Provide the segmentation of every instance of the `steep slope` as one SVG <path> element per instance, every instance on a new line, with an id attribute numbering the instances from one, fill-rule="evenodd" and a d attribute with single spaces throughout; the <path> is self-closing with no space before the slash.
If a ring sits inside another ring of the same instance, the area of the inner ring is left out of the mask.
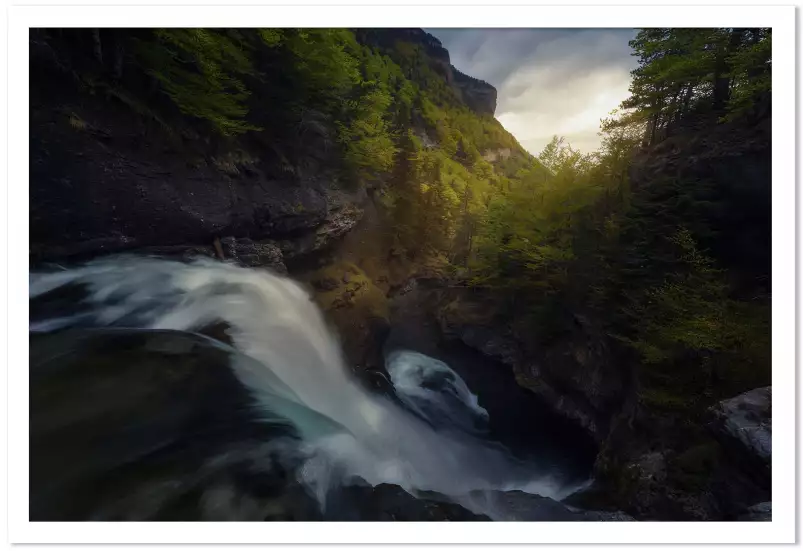
<path id="1" fill-rule="evenodd" d="M 374 30 L 369 33 L 340 30 L 103 30 L 31 30 L 31 255 L 32 261 L 164 245 L 209 245 L 216 236 L 277 241 L 286 257 L 302 255 L 327 246 L 354 226 L 372 189 L 387 188 L 410 151 L 425 151 L 453 177 L 447 192 L 456 207 L 478 170 L 489 171 L 482 154 L 504 148 L 525 159 L 527 155 L 492 117 L 496 92 L 489 85 L 457 76 L 438 40 L 417 29 Z"/>

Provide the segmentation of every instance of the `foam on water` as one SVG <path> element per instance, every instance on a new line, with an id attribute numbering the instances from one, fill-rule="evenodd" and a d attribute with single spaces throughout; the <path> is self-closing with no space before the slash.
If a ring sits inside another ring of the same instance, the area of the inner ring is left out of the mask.
<path id="1" fill-rule="evenodd" d="M 224 322 L 235 348 L 245 357 L 233 360 L 232 369 L 264 411 L 266 420 L 279 415 L 298 428 L 306 461 L 298 471 L 299 479 L 324 503 L 329 489 L 359 477 L 372 484 L 393 483 L 411 492 L 436 490 L 475 510 L 476 502 L 463 498 L 471 491 L 517 489 L 559 499 L 577 488 L 565 485 L 536 464 L 518 461 L 502 445 L 482 439 L 482 426 L 488 415 L 462 379 L 444 363 L 411 351 L 399 351 L 388 358 L 388 373 L 403 407 L 387 398 L 367 392 L 353 377 L 344 362 L 339 344 L 306 290 L 292 280 L 263 269 L 249 269 L 206 259 L 187 263 L 147 257 L 121 256 L 91 262 L 79 268 L 30 275 L 31 300 L 70 285 L 80 285 L 88 292 L 72 316 L 41 317 L 31 322 L 30 331 L 50 331 L 71 326 L 112 326 L 195 331 L 213 323 Z"/>

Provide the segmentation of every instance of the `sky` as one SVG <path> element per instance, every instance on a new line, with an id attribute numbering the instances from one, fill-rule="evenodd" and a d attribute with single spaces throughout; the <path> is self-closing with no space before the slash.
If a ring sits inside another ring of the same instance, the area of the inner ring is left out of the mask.
<path id="1" fill-rule="evenodd" d="M 452 64 L 464 73 L 492 84 L 498 91 L 496 117 L 517 139 L 526 150 L 537 155 L 555 134 L 564 136 L 573 147 L 584 152 L 592 152 L 600 146 L 599 123 L 629 95 L 630 72 L 638 64 L 627 43 L 638 32 L 630 29 L 473 29 L 425 29 L 440 40 L 449 52 Z"/>

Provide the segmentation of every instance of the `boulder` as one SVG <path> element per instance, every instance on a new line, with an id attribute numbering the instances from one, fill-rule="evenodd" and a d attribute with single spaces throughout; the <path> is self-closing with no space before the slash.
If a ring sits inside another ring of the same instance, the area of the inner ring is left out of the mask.
<path id="1" fill-rule="evenodd" d="M 380 484 L 374 487 L 367 485 L 354 485 L 332 492 L 328 497 L 328 501 L 324 515 L 324 520 L 341 521 L 486 521 L 490 520 L 487 516 L 473 513 L 465 508 L 449 501 L 445 496 L 432 492 L 426 492 L 417 498 L 398 486 L 389 484 Z"/>
<path id="2" fill-rule="evenodd" d="M 745 452 L 748 456 L 769 467 L 771 463 L 772 423 L 771 407 L 772 403 L 772 386 L 750 390 L 735 397 L 721 402 L 711 409 L 714 419 L 710 427 L 721 437 Z"/>
<path id="3" fill-rule="evenodd" d="M 744 521 L 772 521 L 772 502 L 761 502 L 750 507 L 741 515 L 739 516 L 737 520 Z"/>

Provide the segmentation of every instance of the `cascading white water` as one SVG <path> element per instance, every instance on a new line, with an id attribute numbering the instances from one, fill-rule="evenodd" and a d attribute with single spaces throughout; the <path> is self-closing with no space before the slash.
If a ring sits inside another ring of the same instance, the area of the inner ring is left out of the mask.
<path id="1" fill-rule="evenodd" d="M 481 429 L 488 422 L 488 412 L 479 405 L 477 396 L 473 394 L 465 383 L 447 364 L 425 355 L 415 352 L 402 350 L 391 353 L 387 359 L 387 369 L 396 393 L 405 405 L 424 419 L 432 419 L 445 426 L 474 431 Z"/>
<path id="2" fill-rule="evenodd" d="M 442 493 L 475 510 L 479 507 L 465 496 L 474 490 L 517 489 L 559 499 L 577 488 L 567 488 L 535 465 L 514 459 L 502 446 L 482 439 L 470 429 L 488 417 L 462 379 L 444 363 L 414 352 L 400 352 L 389 357 L 388 371 L 398 397 L 405 407 L 361 388 L 344 363 L 339 344 L 307 292 L 295 282 L 262 269 L 249 269 L 205 259 L 187 263 L 146 257 L 122 256 L 92 262 L 76 269 L 30 275 L 30 298 L 38 297 L 65 285 L 82 285 L 89 293 L 72 315 L 32 320 L 30 331 L 49 331 L 74 325 L 134 327 L 194 331 L 217 322 L 224 322 L 234 345 L 247 359 L 235 359 L 231 368 L 267 413 L 283 416 L 298 429 L 308 460 L 299 471 L 299 477 L 324 503 L 328 489 L 357 476 L 373 484 L 396 483 L 412 493 L 428 490 Z M 321 423 L 322 416 L 332 422 Z"/>

